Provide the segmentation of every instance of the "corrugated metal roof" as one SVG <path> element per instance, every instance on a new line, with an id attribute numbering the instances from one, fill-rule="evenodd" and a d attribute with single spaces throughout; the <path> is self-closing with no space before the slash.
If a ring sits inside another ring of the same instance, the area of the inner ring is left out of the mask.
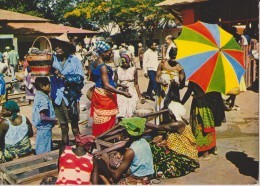
<path id="1" fill-rule="evenodd" d="M 99 32 L 89 30 L 81 29 L 67 26 L 54 24 L 48 22 L 42 23 L 22 23 L 10 22 L 12 23 L 7 23 L 7 25 L 1 31 L 1 33 L 6 32 L 4 33 L 20 34 L 24 34 L 26 35 L 39 33 L 48 34 L 62 34 L 66 32 L 70 34 L 96 34 Z"/>
<path id="2" fill-rule="evenodd" d="M 20 21 L 25 22 L 49 22 L 50 20 L 38 17 L 25 14 L 15 12 L 6 10 L 0 9 L 0 21 L 3 20 L 5 20 L 9 22 L 13 22 L 11 21 L 18 22 Z"/>
<path id="3" fill-rule="evenodd" d="M 207 1 L 209 0 L 167 0 L 165 1 L 164 1 L 158 4 L 156 4 L 156 6 L 163 7 L 167 6 L 180 5 L 184 4 L 195 3 L 200 2 Z"/>

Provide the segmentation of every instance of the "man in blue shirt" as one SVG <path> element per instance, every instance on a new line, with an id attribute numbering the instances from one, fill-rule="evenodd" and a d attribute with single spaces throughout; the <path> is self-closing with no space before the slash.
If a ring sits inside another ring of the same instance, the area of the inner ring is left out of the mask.
<path id="1" fill-rule="evenodd" d="M 62 141 L 63 145 L 68 145 L 69 141 L 68 130 L 69 132 L 68 123 L 71 123 L 72 131 L 75 136 L 80 134 L 78 125 L 79 117 L 79 102 L 81 95 L 81 90 L 84 85 L 84 73 L 82 64 L 80 60 L 76 56 L 72 55 L 75 51 L 75 47 L 71 44 L 66 33 L 60 36 L 53 39 L 53 44 L 55 52 L 56 53 L 53 57 L 53 63 L 52 67 L 53 75 L 51 78 L 51 84 L 52 86 L 51 95 L 54 105 L 55 112 L 61 126 L 62 136 Z"/>

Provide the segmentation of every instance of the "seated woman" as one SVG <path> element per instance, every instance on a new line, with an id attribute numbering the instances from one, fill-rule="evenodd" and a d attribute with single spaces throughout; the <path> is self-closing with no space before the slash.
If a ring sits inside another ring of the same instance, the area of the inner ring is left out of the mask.
<path id="1" fill-rule="evenodd" d="M 78 136 L 75 136 L 76 145 L 75 149 L 70 146 L 66 146 L 63 150 L 62 154 L 59 158 L 59 174 L 56 183 L 56 185 L 67 185 L 65 184 L 74 185 L 80 185 L 97 184 L 95 177 L 96 174 L 93 174 L 94 168 L 93 156 L 88 152 L 89 149 L 94 142 L 94 136 L 80 135 L 76 135 Z"/>
<path id="2" fill-rule="evenodd" d="M 17 157 L 20 157 L 28 155 L 32 152 L 32 148 L 31 143 L 29 138 L 33 136 L 33 132 L 32 125 L 28 118 L 25 116 L 18 115 L 19 110 L 20 111 L 19 107 L 17 103 L 13 101 L 8 101 L 3 104 L 1 114 L 1 118 L 2 116 L 0 123 L 0 137 L 1 149 L 3 153 L 5 161 L 9 161 Z"/>
<path id="3" fill-rule="evenodd" d="M 168 124 L 162 125 L 157 125 L 149 123 L 146 124 L 146 127 L 155 130 L 167 131 L 167 136 L 166 141 L 162 142 L 162 140 L 154 139 L 151 144 L 151 148 L 153 155 L 154 168 L 156 176 L 166 178 L 171 178 L 183 176 L 193 171 L 199 167 L 198 155 L 198 151 L 196 149 L 196 142 L 194 137 L 192 133 L 190 125 L 185 120 L 180 117 L 184 115 L 185 110 L 182 105 L 176 102 L 171 102 L 168 107 L 170 110 L 170 114 L 174 114 L 178 122 L 172 122 Z"/>
<path id="4" fill-rule="evenodd" d="M 142 134 L 144 130 L 145 126 L 146 119 L 133 117 L 134 118 L 123 118 L 119 125 L 126 127 L 126 134 L 130 141 L 125 145 L 129 147 L 125 151 L 122 161 L 116 170 L 110 168 L 109 163 L 109 158 L 104 155 L 102 157 L 104 161 L 101 159 L 97 160 L 98 167 L 98 171 L 99 175 L 103 175 L 107 179 L 110 184 L 118 183 L 122 185 L 129 184 L 150 184 L 150 177 L 154 174 L 153 161 L 151 149 L 149 144 L 146 140 L 142 138 Z M 103 152 L 99 152 L 96 156 L 101 153 Z"/>

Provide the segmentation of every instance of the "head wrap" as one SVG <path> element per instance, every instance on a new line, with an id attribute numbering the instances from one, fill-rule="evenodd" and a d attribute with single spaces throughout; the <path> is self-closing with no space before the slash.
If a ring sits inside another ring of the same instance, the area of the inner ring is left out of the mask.
<path id="1" fill-rule="evenodd" d="M 130 59 L 128 55 L 124 53 L 120 55 L 122 60 L 122 63 L 130 63 Z"/>
<path id="2" fill-rule="evenodd" d="M 130 118 L 123 118 L 121 122 L 120 123 L 121 126 L 124 126 L 129 135 L 134 136 L 139 136 L 144 132 L 146 120 L 145 118 L 136 117 L 132 117 Z"/>
<path id="3" fill-rule="evenodd" d="M 171 102 L 168 106 L 168 108 L 170 111 L 175 117 L 177 121 L 181 121 L 184 116 L 186 112 L 186 109 L 185 108 L 181 103 L 172 101 Z"/>
<path id="4" fill-rule="evenodd" d="M 97 41 L 96 44 L 96 49 L 98 53 L 99 54 L 100 54 L 110 49 L 111 48 L 110 45 L 103 41 Z"/>
<path id="5" fill-rule="evenodd" d="M 11 100 L 6 102 L 2 105 L 6 108 L 6 109 L 11 111 L 13 113 L 11 117 L 12 120 L 16 118 L 17 117 L 17 113 L 20 112 L 20 109 L 17 103 Z"/>
<path id="6" fill-rule="evenodd" d="M 86 146 L 90 144 L 91 142 L 91 144 L 95 142 L 94 141 L 95 137 L 91 135 L 76 135 L 75 137 L 75 141 L 83 146 Z"/>

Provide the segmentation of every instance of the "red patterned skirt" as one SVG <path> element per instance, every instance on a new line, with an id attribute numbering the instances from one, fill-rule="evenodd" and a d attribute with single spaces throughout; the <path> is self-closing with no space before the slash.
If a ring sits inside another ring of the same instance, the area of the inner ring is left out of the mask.
<path id="1" fill-rule="evenodd" d="M 116 121 L 116 115 L 118 114 L 117 95 L 114 93 L 109 92 L 101 88 L 95 88 L 95 89 L 92 96 L 91 103 L 91 109 L 90 116 L 93 117 L 92 134 L 92 135 L 96 136 L 100 135 L 114 126 Z"/>

